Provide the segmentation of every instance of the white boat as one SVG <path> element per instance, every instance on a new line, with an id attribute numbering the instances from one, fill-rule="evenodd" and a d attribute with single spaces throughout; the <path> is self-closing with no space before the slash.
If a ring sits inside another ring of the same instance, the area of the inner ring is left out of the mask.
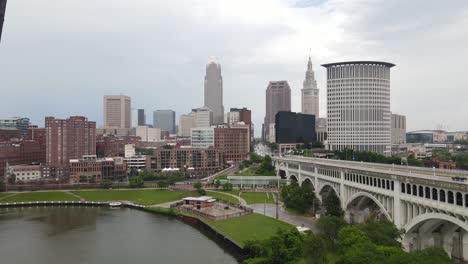
<path id="1" fill-rule="evenodd" d="M 112 202 L 108 204 L 112 207 L 119 207 L 123 204 L 120 202 Z"/>

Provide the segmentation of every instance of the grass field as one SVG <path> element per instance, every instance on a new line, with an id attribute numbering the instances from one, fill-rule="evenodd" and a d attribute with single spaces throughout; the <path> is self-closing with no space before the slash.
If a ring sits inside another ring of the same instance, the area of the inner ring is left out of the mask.
<path id="1" fill-rule="evenodd" d="M 11 195 L 11 193 L 0 193 L 0 199 L 9 195 Z"/>
<path id="2" fill-rule="evenodd" d="M 268 204 L 274 204 L 275 202 L 272 193 L 268 193 L 268 197 L 266 194 L 267 193 L 259 192 L 242 192 L 241 197 L 246 200 L 247 204 L 258 204 L 262 203 L 262 204 L 266 202 Z"/>
<path id="3" fill-rule="evenodd" d="M 208 191 L 206 193 L 207 196 L 210 196 L 214 198 L 224 200 L 235 204 L 239 204 L 239 200 L 233 197 L 226 194 L 217 193 Z"/>
<path id="4" fill-rule="evenodd" d="M 65 192 L 57 191 L 52 191 L 48 192 L 33 192 L 19 193 L 6 198 L 0 200 L 1 203 L 18 202 L 42 201 L 78 201 L 79 199 Z M 9 196 L 12 193 L 8 193 Z"/>
<path id="5" fill-rule="evenodd" d="M 276 232 L 278 228 L 282 228 L 286 229 L 293 228 L 293 226 L 287 223 L 277 220 L 276 219 L 258 214 L 255 213 L 239 217 L 226 220 L 216 221 L 211 221 L 205 220 L 209 224 L 222 233 L 238 243 L 242 247 L 246 241 L 251 240 L 262 240 L 267 239 L 273 235 Z"/>
<path id="6" fill-rule="evenodd" d="M 95 190 L 97 191 L 91 190 L 87 191 L 73 191 L 73 193 L 83 198 L 88 201 L 129 201 L 143 205 L 148 205 L 164 203 L 181 199 L 188 196 L 199 196 L 194 192 L 179 192 L 163 190 Z"/>

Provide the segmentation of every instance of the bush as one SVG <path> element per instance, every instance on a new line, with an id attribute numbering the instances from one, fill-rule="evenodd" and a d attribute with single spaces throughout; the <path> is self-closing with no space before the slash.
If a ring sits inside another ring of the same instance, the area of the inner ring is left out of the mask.
<path id="1" fill-rule="evenodd" d="M 203 184 L 199 181 L 198 181 L 194 183 L 193 186 L 196 190 L 197 188 L 197 190 L 202 188 L 203 186 Z"/>
<path id="2" fill-rule="evenodd" d="M 112 182 L 112 181 L 108 179 L 103 179 L 105 180 L 102 180 L 100 184 L 100 188 L 105 189 L 109 189 L 111 188 L 113 183 Z"/>
<path id="3" fill-rule="evenodd" d="M 130 177 L 129 186 L 131 188 L 140 188 L 144 186 L 144 181 L 142 177 L 140 176 L 135 176 L 131 178 Z"/>
<path id="4" fill-rule="evenodd" d="M 231 191 L 233 188 L 231 183 L 227 182 L 223 184 L 222 187 L 224 191 Z"/>
<path id="5" fill-rule="evenodd" d="M 198 194 L 202 196 L 206 195 L 206 191 L 205 190 L 200 188 L 201 189 L 197 189 Z"/>

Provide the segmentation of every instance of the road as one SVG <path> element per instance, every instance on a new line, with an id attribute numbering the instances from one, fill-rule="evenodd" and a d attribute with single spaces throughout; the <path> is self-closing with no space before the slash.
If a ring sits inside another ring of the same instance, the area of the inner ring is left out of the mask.
<path id="1" fill-rule="evenodd" d="M 310 228 L 312 232 L 316 233 L 320 231 L 317 226 L 317 222 L 314 218 L 310 217 L 306 217 L 293 214 L 286 211 L 280 206 L 279 213 L 279 219 L 283 221 L 291 224 L 296 226 L 300 226 L 304 225 L 306 227 Z M 276 216 L 276 205 L 272 204 L 254 204 L 249 206 L 257 213 L 266 215 L 275 218 Z"/>

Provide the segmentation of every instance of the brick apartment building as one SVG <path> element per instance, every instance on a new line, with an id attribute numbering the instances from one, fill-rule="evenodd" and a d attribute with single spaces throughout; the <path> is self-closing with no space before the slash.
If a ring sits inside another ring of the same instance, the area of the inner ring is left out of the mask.
<path id="1" fill-rule="evenodd" d="M 201 148 L 175 148 L 173 149 L 159 149 L 154 151 L 153 155 L 148 157 L 146 168 L 149 171 L 161 172 L 164 169 L 179 169 L 179 171 L 187 172 L 196 175 L 202 175 L 216 170 L 224 165 L 224 156 L 221 150 L 211 148 L 207 149 Z"/>
<path id="2" fill-rule="evenodd" d="M 72 116 L 67 119 L 59 119 L 52 117 L 45 117 L 46 137 L 46 158 L 47 164 L 53 167 L 62 167 L 68 165 L 70 159 L 78 159 L 85 155 L 96 155 L 96 123 L 88 120 L 86 117 L 78 116 Z"/>
<path id="3" fill-rule="evenodd" d="M 70 183 L 99 183 L 104 179 L 108 179 L 114 181 L 122 180 L 126 178 L 127 172 L 126 165 L 122 157 L 108 158 L 97 158 L 96 155 L 86 155 L 79 159 L 71 159 L 69 163 Z"/>
<path id="4" fill-rule="evenodd" d="M 0 142 L 0 178 L 4 178 L 5 174 L 7 162 L 9 166 L 13 165 L 18 165 L 25 164 L 38 163 L 45 160 L 41 149 L 40 143 L 36 141 L 23 140 L 16 142 Z"/>
<path id="5" fill-rule="evenodd" d="M 248 125 L 232 125 L 230 126 L 219 126 L 214 129 L 214 148 L 223 151 L 224 155 L 224 159 L 228 162 L 237 162 L 242 161 L 248 159 L 249 154 L 250 150 L 250 129 Z"/>
<path id="6" fill-rule="evenodd" d="M 136 147 L 140 147 L 140 138 L 134 136 L 130 136 L 118 137 L 114 135 L 98 135 L 96 141 L 96 155 L 101 158 L 104 157 L 124 157 L 125 151 L 125 145 L 132 144 Z"/>

